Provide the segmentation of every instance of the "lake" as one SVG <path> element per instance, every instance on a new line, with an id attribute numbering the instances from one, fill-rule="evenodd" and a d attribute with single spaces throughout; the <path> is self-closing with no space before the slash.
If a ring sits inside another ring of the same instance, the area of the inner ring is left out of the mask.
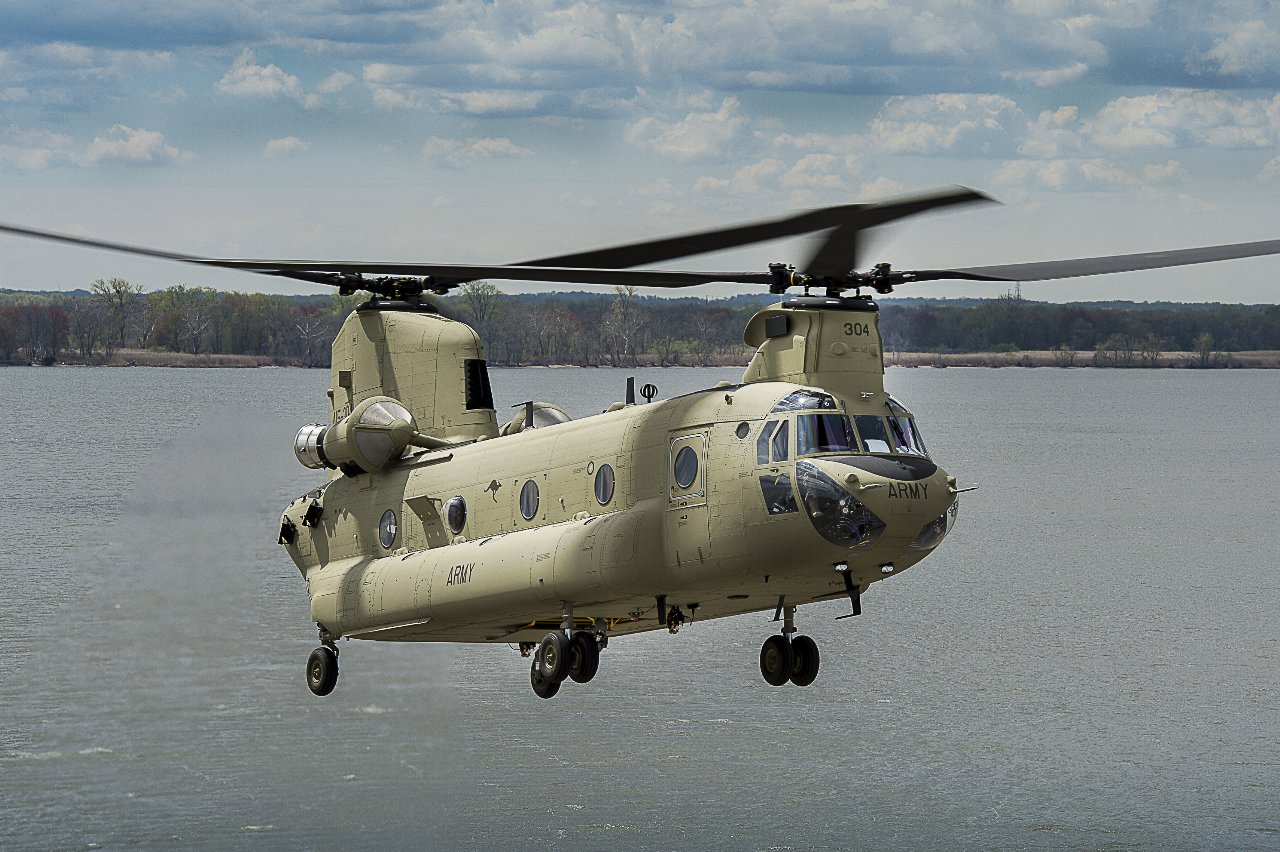
<path id="1" fill-rule="evenodd" d="M 719 849 L 1280 849 L 1280 572 L 1274 552 L 1280 505 L 1280 374 L 1274 371 L 889 369 L 885 385 L 916 412 L 934 459 L 977 491 L 963 495 L 957 527 L 934 556 L 864 595 L 862 617 L 837 621 L 847 601 L 802 606 L 798 624 L 822 646 L 822 671 L 813 687 L 774 689 L 761 680 L 756 659 L 772 613 L 688 625 L 679 633 L 617 638 L 603 654 L 598 678 L 543 702 L 529 688 L 527 662 L 507 646 L 342 644 L 342 676 L 334 695 L 318 700 L 306 690 L 302 666 L 316 639 L 302 580 L 276 541 L 280 509 L 323 478 L 296 463 L 290 445 L 299 426 L 326 417 L 327 370 L 0 369 L 0 389 L 15 427 L 0 446 L 0 642 L 7 658 L 0 670 L 0 849 L 532 848 Z M 658 385 L 660 399 L 741 376 L 736 369 L 564 369 L 493 370 L 499 417 L 527 398 L 550 400 L 583 417 L 623 397 L 626 375 Z"/>

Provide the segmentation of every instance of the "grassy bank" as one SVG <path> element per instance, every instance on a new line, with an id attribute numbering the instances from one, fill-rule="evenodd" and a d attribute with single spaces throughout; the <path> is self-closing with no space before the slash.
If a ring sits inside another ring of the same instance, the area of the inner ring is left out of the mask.
<path id="1" fill-rule="evenodd" d="M 1042 350 L 1032 351 L 985 353 L 948 353 L 886 352 L 885 359 L 886 366 L 919 367 L 1025 367 L 1190 368 L 1194 367 L 1264 369 L 1280 369 L 1280 350 L 1214 353 L 1206 360 L 1197 352 L 1164 352 L 1146 359 L 1134 357 L 1129 364 L 1123 365 L 1108 361 L 1095 364 L 1094 351 L 1069 351 Z"/>

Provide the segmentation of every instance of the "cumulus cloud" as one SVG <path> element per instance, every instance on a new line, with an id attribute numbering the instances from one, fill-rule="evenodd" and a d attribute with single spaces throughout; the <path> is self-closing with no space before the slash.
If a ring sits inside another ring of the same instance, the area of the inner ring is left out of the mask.
<path id="1" fill-rule="evenodd" d="M 431 136 L 422 147 L 422 154 L 427 160 L 448 165 L 460 169 L 482 159 L 520 159 L 534 156 L 534 152 L 515 144 L 508 138 L 473 138 L 462 141 Z"/>
<path id="2" fill-rule="evenodd" d="M 1085 76 L 1091 68 L 1084 62 L 1075 62 L 1065 67 L 1046 69 L 1029 69 L 1000 72 L 1003 78 L 1018 81 L 1028 81 L 1038 87 L 1047 88 L 1076 82 Z"/>
<path id="3" fill-rule="evenodd" d="M 1110 190 L 1141 187 L 1141 180 L 1116 163 L 1100 158 L 1087 159 L 1062 159 L 1042 161 L 1030 160 L 1016 160 L 1006 163 L 994 175 L 995 182 L 999 185 L 1065 191 Z"/>
<path id="4" fill-rule="evenodd" d="M 715 111 L 694 111 L 675 121 L 667 121 L 655 116 L 644 117 L 630 124 L 626 131 L 627 142 L 680 161 L 723 155 L 744 130 L 747 121 L 740 113 L 740 102 L 735 96 L 724 99 Z"/>
<path id="5" fill-rule="evenodd" d="M 355 82 L 355 77 L 348 73 L 340 70 L 332 73 L 316 87 L 316 91 L 321 94 L 336 94 L 345 90 Z"/>
<path id="6" fill-rule="evenodd" d="M 41 170 L 55 165 L 73 162 L 73 139 L 67 135 L 38 130 L 25 130 L 10 126 L 0 137 L 0 164 L 27 171 Z"/>
<path id="7" fill-rule="evenodd" d="M 891 97 L 870 124 L 870 136 L 875 146 L 888 153 L 937 154 L 983 157 L 1006 156 L 1012 152 L 1025 132 L 1027 121 L 1019 106 L 1009 98 L 994 94 L 940 94 L 916 97 Z"/>
<path id="8" fill-rule="evenodd" d="M 857 189 L 857 198 L 861 201 L 874 201 L 900 195 L 905 192 L 905 187 L 901 182 L 887 177 L 882 176 L 864 183 Z"/>
<path id="9" fill-rule="evenodd" d="M 1224 31 L 1215 40 L 1213 46 L 1198 57 L 1201 62 L 1189 62 L 1189 68 L 1194 74 L 1209 70 L 1223 75 L 1238 76 L 1273 75 L 1280 70 L 1280 33 L 1268 22 L 1257 18 L 1236 23 L 1224 23 Z"/>
<path id="10" fill-rule="evenodd" d="M 1280 178 L 1280 155 L 1269 161 L 1262 170 L 1260 177 L 1266 181 L 1274 181 Z"/>
<path id="11" fill-rule="evenodd" d="M 384 110 L 421 108 L 426 102 L 423 91 L 416 83 L 419 71 L 410 65 L 386 63 L 369 63 L 362 68 L 362 77 L 364 85 L 369 92 L 375 106 Z"/>
<path id="12" fill-rule="evenodd" d="M 1089 135 L 1092 143 L 1111 148 L 1159 147 L 1170 148 L 1197 145 L 1231 148 L 1263 147 L 1275 144 L 1280 108 L 1280 96 L 1268 99 L 1244 99 L 1234 94 L 1214 91 L 1179 89 L 1167 89 L 1155 94 L 1117 98 L 1103 107 L 1093 121 Z"/>
<path id="13" fill-rule="evenodd" d="M 105 134 L 95 137 L 87 147 L 82 157 L 83 163 L 92 164 L 107 162 L 117 162 L 134 165 L 154 165 L 189 162 L 195 157 L 191 152 L 183 151 L 167 143 L 160 132 L 133 128 L 118 124 L 110 128 Z"/>
<path id="14" fill-rule="evenodd" d="M 257 98 L 276 99 L 281 98 L 301 100 L 301 86 L 298 78 L 285 72 L 273 63 L 265 66 L 258 65 L 254 52 L 246 47 L 236 59 L 231 67 L 215 86 L 216 92 L 238 98 Z"/>
<path id="15" fill-rule="evenodd" d="M 536 111 L 544 96 L 539 92 L 500 90 L 487 90 L 474 92 L 442 93 L 439 97 L 439 103 L 446 108 L 472 115 L 525 114 Z"/>
<path id="16" fill-rule="evenodd" d="M 310 148 L 310 144 L 295 136 L 287 136 L 269 140 L 264 147 L 264 156 L 268 158 L 283 155 L 303 152 Z"/>

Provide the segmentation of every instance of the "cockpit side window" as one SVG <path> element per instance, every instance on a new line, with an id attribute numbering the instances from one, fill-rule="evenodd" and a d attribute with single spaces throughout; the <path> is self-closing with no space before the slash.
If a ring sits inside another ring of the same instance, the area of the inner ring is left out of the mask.
<path id="1" fill-rule="evenodd" d="M 887 419 L 888 424 L 893 436 L 895 447 L 899 453 L 924 456 L 928 454 L 914 420 L 909 411 L 891 395 L 887 400 L 887 406 L 890 413 Z"/>
<path id="2" fill-rule="evenodd" d="M 896 416 L 887 418 L 899 453 L 928 456 L 912 417 Z"/>
<path id="3" fill-rule="evenodd" d="M 772 439 L 772 460 L 775 462 L 788 461 L 789 425 L 789 421 L 782 421 Z"/>
<path id="4" fill-rule="evenodd" d="M 858 434 L 869 453 L 890 453 L 892 450 L 885 424 L 884 419 L 877 415 L 858 415 L 853 418 Z"/>
<path id="5" fill-rule="evenodd" d="M 757 464 L 763 465 L 768 464 L 770 460 L 769 455 L 770 442 L 773 432 L 777 425 L 776 421 L 768 421 L 764 425 L 757 440 Z"/>

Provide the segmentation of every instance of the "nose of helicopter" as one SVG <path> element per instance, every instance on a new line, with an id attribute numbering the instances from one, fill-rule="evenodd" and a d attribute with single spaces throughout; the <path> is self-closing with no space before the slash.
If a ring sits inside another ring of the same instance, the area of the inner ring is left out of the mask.
<path id="1" fill-rule="evenodd" d="M 943 469 L 927 458 L 902 456 L 892 458 L 850 455 L 813 458 L 797 462 L 797 483 L 806 511 L 815 527 L 828 541 L 854 551 L 869 548 L 882 539 L 894 540 L 914 551 L 930 551 L 940 543 L 953 524 L 958 509 L 954 482 Z"/>

